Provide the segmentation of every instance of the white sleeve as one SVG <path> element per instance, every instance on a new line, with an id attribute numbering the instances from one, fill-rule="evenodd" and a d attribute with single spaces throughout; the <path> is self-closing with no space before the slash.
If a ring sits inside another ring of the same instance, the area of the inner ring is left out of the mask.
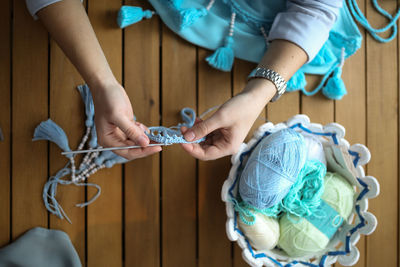
<path id="1" fill-rule="evenodd" d="M 36 13 L 43 8 L 48 6 L 52 4 L 63 0 L 25 0 L 29 13 L 35 18 L 33 19 L 37 19 Z"/>
<path id="2" fill-rule="evenodd" d="M 277 14 L 269 33 L 268 40 L 271 41 L 277 39 L 287 40 L 294 43 L 303 49 L 308 54 L 308 61 L 311 61 L 319 51 L 329 36 L 329 32 L 336 20 L 343 3 L 343 0 L 287 0 L 287 9 L 283 12 Z"/>

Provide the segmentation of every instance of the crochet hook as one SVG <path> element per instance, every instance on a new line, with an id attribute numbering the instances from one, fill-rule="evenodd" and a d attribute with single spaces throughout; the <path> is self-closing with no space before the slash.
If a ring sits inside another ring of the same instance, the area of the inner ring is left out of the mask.
<path id="1" fill-rule="evenodd" d="M 137 148 L 141 148 L 143 147 L 139 146 L 134 145 L 134 146 L 115 147 L 103 148 L 99 148 L 84 150 L 68 151 L 60 153 L 63 155 L 76 154 L 78 154 L 92 152 L 110 151 L 117 150 L 128 149 Z M 157 146 L 167 146 L 171 144 L 150 144 L 146 147 Z"/>

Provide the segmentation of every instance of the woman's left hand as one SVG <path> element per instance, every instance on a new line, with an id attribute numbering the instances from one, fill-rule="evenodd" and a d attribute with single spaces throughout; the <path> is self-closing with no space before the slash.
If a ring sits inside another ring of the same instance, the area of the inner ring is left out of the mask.
<path id="1" fill-rule="evenodd" d="M 182 131 L 187 141 L 194 141 L 206 136 L 206 140 L 199 144 L 182 144 L 183 149 L 196 158 L 203 160 L 212 160 L 236 153 L 258 116 L 268 102 L 276 92 L 274 85 L 270 82 L 263 79 L 256 79 L 251 81 L 243 92 L 230 99 L 225 103 L 209 118 L 203 121 L 199 119 L 191 129 L 183 128 Z"/>

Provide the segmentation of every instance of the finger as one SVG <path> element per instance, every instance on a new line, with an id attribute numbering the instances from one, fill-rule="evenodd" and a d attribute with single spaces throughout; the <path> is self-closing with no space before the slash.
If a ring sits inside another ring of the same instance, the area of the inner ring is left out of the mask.
<path id="1" fill-rule="evenodd" d="M 189 154 L 194 157 L 201 160 L 213 160 L 226 156 L 226 153 L 221 150 L 217 147 L 212 145 L 190 144 L 181 144 L 182 148 Z"/>
<path id="2" fill-rule="evenodd" d="M 121 129 L 128 138 L 133 141 L 137 144 L 144 147 L 148 145 L 149 143 L 149 138 L 145 135 L 144 130 L 133 121 L 124 116 L 122 117 L 116 118 L 114 124 Z"/>
<path id="3" fill-rule="evenodd" d="M 152 154 L 159 152 L 162 150 L 161 146 L 152 146 L 150 147 L 134 148 L 130 149 L 116 150 L 112 151 L 116 154 L 125 158 L 129 160 L 145 157 Z M 115 136 L 111 137 L 110 135 L 110 138 L 106 138 L 104 141 L 104 146 L 107 147 L 119 147 L 136 145 L 135 143 L 130 140 L 122 140 Z"/>
<path id="4" fill-rule="evenodd" d="M 213 116 L 206 120 L 202 121 L 201 120 L 192 127 L 185 132 L 184 137 L 187 141 L 191 142 L 199 139 L 205 136 L 218 128 L 220 123 L 216 116 Z"/>
<path id="5" fill-rule="evenodd" d="M 189 129 L 185 126 L 182 126 L 180 129 L 183 134 Z"/>
<path id="6" fill-rule="evenodd" d="M 114 153 L 127 159 L 130 160 L 146 157 L 159 152 L 162 151 L 162 147 L 160 146 L 151 146 L 153 147 L 148 147 L 131 149 L 117 150 L 113 151 Z"/>

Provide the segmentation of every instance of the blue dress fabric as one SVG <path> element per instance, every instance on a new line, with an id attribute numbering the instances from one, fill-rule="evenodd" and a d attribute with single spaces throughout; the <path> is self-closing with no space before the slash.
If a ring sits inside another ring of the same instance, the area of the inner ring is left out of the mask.
<path id="1" fill-rule="evenodd" d="M 82 266 L 78 255 L 72 244 L 70 239 L 66 233 L 58 230 L 53 230 L 37 227 L 30 230 L 8 246 L 0 249 L 0 267 L 78 267 Z"/>
<path id="2" fill-rule="evenodd" d="M 342 98 L 347 92 L 341 77 L 343 63 L 345 59 L 355 53 L 361 45 L 362 37 L 347 5 L 346 1 L 340 0 L 276 0 L 272 1 L 256 0 L 149 0 L 155 11 L 169 28 L 181 37 L 194 44 L 215 51 L 207 60 L 211 66 L 224 71 L 231 71 L 234 58 L 238 58 L 248 61 L 258 63 L 266 52 L 271 41 L 278 39 L 286 40 L 296 44 L 304 50 L 308 57 L 308 61 L 288 82 L 287 91 L 301 90 L 305 95 L 313 95 L 321 90 L 326 97 L 337 100 Z M 152 11 L 144 11 L 140 8 L 134 8 L 124 14 L 131 18 L 131 23 L 120 23 L 126 19 L 121 11 L 117 19 L 120 27 L 125 27 L 146 18 L 152 18 Z M 30 13 L 34 16 L 42 8 L 60 0 L 25 0 Z M 320 84 L 310 92 L 306 90 L 306 79 L 304 74 L 317 74 L 323 76 Z M 187 18 L 181 15 L 188 11 L 192 14 Z M 231 21 L 233 14 L 235 15 L 234 23 Z M 193 10 L 198 10 L 197 14 L 193 14 Z"/>
<path id="3" fill-rule="evenodd" d="M 318 17 L 312 15 L 313 13 L 309 10 L 303 13 L 296 11 L 307 2 L 325 2 L 323 1 L 300 1 L 305 3 L 295 5 L 285 0 L 266 1 L 258 0 L 249 1 L 243 0 L 230 1 L 216 0 L 214 4 L 207 15 L 199 19 L 192 25 L 181 30 L 175 18 L 179 10 L 172 8 L 169 0 L 148 0 L 152 5 L 163 21 L 170 29 L 183 38 L 192 43 L 202 47 L 214 50 L 221 46 L 228 31 L 233 2 L 237 8 L 233 11 L 241 10 L 244 15 L 238 14 L 234 28 L 234 49 L 235 57 L 256 63 L 260 61 L 267 49 L 266 41 L 260 30 L 260 26 L 264 27 L 268 35 L 268 41 L 275 39 L 285 39 L 297 44 L 305 50 L 309 57 L 309 63 L 303 67 L 303 72 L 317 74 L 325 74 L 334 63 L 334 59 L 328 64 L 316 64 L 312 61 L 324 44 L 335 54 L 336 62 L 340 60 L 342 46 L 346 49 L 346 57 L 352 55 L 361 46 L 362 36 L 353 20 L 345 2 L 341 3 L 341 8 L 331 6 L 327 16 L 337 16 L 336 21 L 332 26 L 331 30 L 327 29 L 329 22 L 321 22 L 322 14 Z M 190 0 L 184 0 L 181 8 L 204 8 L 208 1 Z M 300 19 L 309 20 L 298 27 L 308 27 L 308 30 L 295 30 L 296 24 Z M 287 28 L 286 36 L 283 28 Z M 334 3 L 338 1 L 328 1 Z M 291 6 L 294 11 L 290 11 Z"/>

